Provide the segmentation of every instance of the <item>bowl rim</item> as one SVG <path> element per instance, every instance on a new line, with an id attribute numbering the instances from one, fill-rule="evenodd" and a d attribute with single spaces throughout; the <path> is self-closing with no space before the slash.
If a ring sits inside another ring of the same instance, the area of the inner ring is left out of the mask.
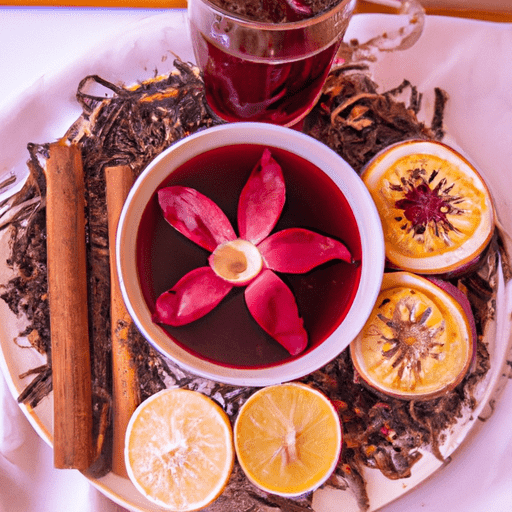
<path id="1" fill-rule="evenodd" d="M 285 127 L 263 123 L 242 122 L 225 124 L 205 129 L 188 136 L 175 143 L 152 160 L 139 176 L 128 194 L 119 219 L 116 240 L 116 265 L 120 288 L 127 310 L 140 332 L 156 350 L 185 370 L 195 375 L 226 384 L 254 387 L 261 387 L 296 380 L 320 368 L 338 356 L 360 332 L 368 318 L 379 293 L 384 271 L 384 240 L 380 218 L 370 193 L 355 170 L 335 152 L 323 143 L 304 133 Z M 137 270 L 136 243 L 139 223 L 148 201 L 167 176 L 194 156 L 205 151 L 234 144 L 258 144 L 290 151 L 314 164 L 329 176 L 345 196 L 353 212 L 360 231 L 362 255 L 371 254 L 371 258 L 363 258 L 360 282 L 352 304 L 346 316 L 329 337 L 313 350 L 295 359 L 287 360 L 280 364 L 259 368 L 235 368 L 203 359 L 172 342 L 171 337 L 157 324 L 152 321 L 151 314 L 143 296 Z"/>

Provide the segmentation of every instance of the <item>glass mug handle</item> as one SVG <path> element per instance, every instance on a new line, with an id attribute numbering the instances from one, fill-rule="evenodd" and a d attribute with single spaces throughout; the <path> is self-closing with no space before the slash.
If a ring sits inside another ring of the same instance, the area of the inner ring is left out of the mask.
<path id="1" fill-rule="evenodd" d="M 356 46 L 344 43 L 340 47 L 334 67 L 345 64 L 365 61 L 368 63 L 374 62 L 378 60 L 377 55 L 380 52 L 385 52 L 405 50 L 413 46 L 419 39 L 423 31 L 425 20 L 425 10 L 422 6 L 419 0 L 363 0 L 367 4 L 373 4 L 393 9 L 392 14 L 403 15 L 406 19 L 403 26 L 395 30 L 387 30 L 383 33 L 371 39 L 365 43 L 361 43 Z"/>

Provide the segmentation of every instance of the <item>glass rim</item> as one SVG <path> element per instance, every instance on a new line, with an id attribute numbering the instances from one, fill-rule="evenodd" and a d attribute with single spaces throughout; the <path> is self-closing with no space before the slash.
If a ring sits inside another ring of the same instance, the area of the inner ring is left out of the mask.
<path id="1" fill-rule="evenodd" d="M 239 16 L 220 7 L 214 4 L 210 0 L 188 0 L 189 9 L 193 1 L 199 2 L 212 11 L 212 13 L 217 13 L 225 18 L 238 24 L 243 27 L 251 29 L 264 30 L 274 32 L 285 32 L 291 30 L 296 30 L 313 26 L 320 24 L 330 18 L 334 16 L 345 8 L 350 3 L 356 3 L 356 0 L 342 0 L 335 6 L 329 10 L 312 17 L 306 18 L 302 20 L 289 22 L 263 22 Z"/>

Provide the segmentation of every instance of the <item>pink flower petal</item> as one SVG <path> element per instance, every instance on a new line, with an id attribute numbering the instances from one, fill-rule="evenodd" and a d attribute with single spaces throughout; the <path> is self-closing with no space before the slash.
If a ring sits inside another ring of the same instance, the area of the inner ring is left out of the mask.
<path id="1" fill-rule="evenodd" d="M 306 229 L 300 228 L 291 228 L 276 233 L 265 239 L 257 246 L 264 259 L 267 267 L 278 272 L 289 273 L 306 273 L 317 266 L 333 259 L 340 259 L 347 262 L 353 261 L 351 255 L 345 245 L 338 241 Z"/>
<path id="2" fill-rule="evenodd" d="M 211 252 L 220 244 L 237 238 L 233 228 L 225 214 L 213 201 L 194 189 L 180 186 L 172 186 L 158 190 L 158 199 L 165 218 L 173 227 L 192 241 Z"/>
<path id="3" fill-rule="evenodd" d="M 251 314 L 259 325 L 271 336 L 293 355 L 299 354 L 306 348 L 308 341 L 308 336 L 303 326 L 303 321 L 299 316 L 298 308 L 292 292 L 280 278 L 270 270 L 265 270 L 246 288 L 245 293 L 246 303 Z"/>
<path id="4" fill-rule="evenodd" d="M 253 170 L 241 193 L 238 206 L 238 223 L 240 238 L 250 241 L 255 244 L 266 238 L 275 226 L 281 214 L 285 201 L 285 186 L 284 179 L 280 165 L 273 158 L 269 150 L 265 149 L 260 160 Z"/>
<path id="5" fill-rule="evenodd" d="M 313 12 L 310 6 L 306 5 L 302 0 L 286 0 L 286 2 L 293 11 L 304 16 L 310 16 L 314 13 Z"/>
<path id="6" fill-rule="evenodd" d="M 174 287 L 159 296 L 156 303 L 156 310 L 153 316 L 153 321 L 173 326 L 179 326 L 187 324 L 202 317 L 214 309 L 234 286 L 215 275 L 211 267 L 201 267 L 193 270 L 180 279 Z"/>

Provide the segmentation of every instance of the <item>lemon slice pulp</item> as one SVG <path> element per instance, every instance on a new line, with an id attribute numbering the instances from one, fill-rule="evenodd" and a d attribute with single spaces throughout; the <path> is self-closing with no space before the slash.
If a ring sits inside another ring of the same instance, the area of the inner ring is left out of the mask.
<path id="1" fill-rule="evenodd" d="M 198 392 L 182 389 L 167 389 L 155 394 L 140 405 L 131 417 L 126 433 L 125 458 L 128 475 L 135 486 L 147 499 L 165 509 L 180 512 L 198 510 L 213 502 L 221 493 L 225 487 L 231 474 L 234 461 L 234 451 L 231 425 L 225 412 L 213 400 Z"/>
<path id="2" fill-rule="evenodd" d="M 362 172 L 362 179 L 367 186 L 376 204 L 383 226 L 387 259 L 394 266 L 403 270 L 425 274 L 440 274 L 454 271 L 472 263 L 482 252 L 488 244 L 494 230 L 494 210 L 491 196 L 483 179 L 474 167 L 461 155 L 446 145 L 431 141 L 407 141 L 390 147 L 372 159 Z"/>
<path id="3" fill-rule="evenodd" d="M 462 306 L 449 294 L 427 279 L 405 272 L 384 274 L 382 288 L 375 306 L 364 328 L 350 346 L 352 359 L 357 372 L 371 387 L 394 397 L 410 399 L 428 399 L 436 397 L 458 385 L 468 370 L 474 353 L 474 342 L 471 324 Z"/>
<path id="4" fill-rule="evenodd" d="M 289 383 L 263 388 L 252 395 L 242 407 L 237 418 L 234 429 L 235 447 L 239 463 L 248 478 L 252 483 L 265 491 L 283 496 L 297 496 L 313 490 L 326 481 L 337 465 L 341 450 L 342 438 L 340 421 L 337 413 L 330 401 L 320 392 L 308 386 L 297 383 Z"/>

